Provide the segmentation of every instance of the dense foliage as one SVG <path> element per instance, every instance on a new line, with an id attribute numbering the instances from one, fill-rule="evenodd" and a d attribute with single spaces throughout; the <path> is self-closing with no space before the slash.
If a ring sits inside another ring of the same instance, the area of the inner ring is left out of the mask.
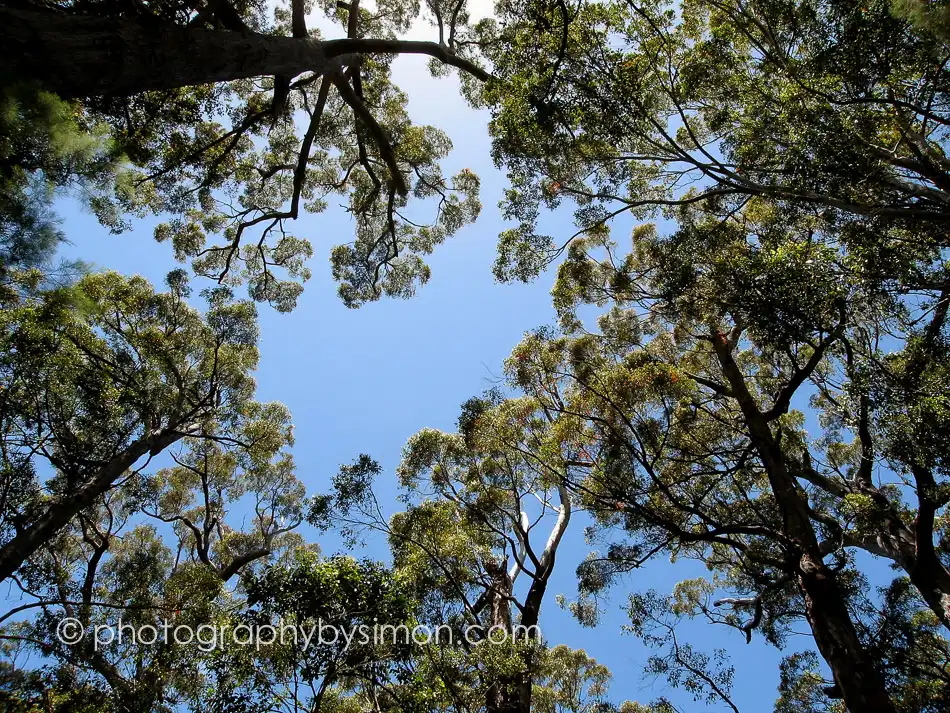
<path id="1" fill-rule="evenodd" d="M 0 3 L 0 340 L 0 580 L 11 593 L 0 617 L 0 706 L 18 713 L 214 711 L 227 712 L 675 713 L 686 702 L 739 713 L 729 646 L 707 651 L 688 640 L 697 627 L 738 631 L 745 642 L 780 648 L 777 713 L 937 713 L 950 707 L 950 160 L 950 31 L 945 6 L 916 0 L 499 0 L 491 17 L 473 23 L 465 0 L 350 2 L 68 1 Z M 527 281 L 555 268 L 552 298 L 559 324 L 528 332 L 504 364 L 504 384 L 464 403 L 454 433 L 423 427 L 408 441 L 394 475 L 363 454 L 326 483 L 304 481 L 294 466 L 291 416 L 283 405 L 256 401 L 257 301 L 291 311 L 310 272 L 311 243 L 290 233 L 292 221 L 342 195 L 356 230 L 353 242 L 333 248 L 330 260 L 343 302 L 352 308 L 384 296 L 409 297 L 430 275 L 422 258 L 479 215 L 479 179 L 467 169 L 446 179 L 440 164 L 452 148 L 444 130 L 412 124 L 390 72 L 394 56 L 426 54 L 435 77 L 457 68 L 462 92 L 473 108 L 488 109 L 494 160 L 508 178 L 501 212 L 516 225 L 499 236 L 495 278 Z M 162 292 L 143 279 L 56 261 L 70 228 L 55 217 L 56 199 L 71 191 L 113 232 L 152 212 L 162 217 L 154 236 L 191 268 L 171 271 Z M 618 590 L 626 597 L 626 632 L 650 650 L 642 676 L 665 683 L 666 695 L 649 703 L 613 702 L 610 670 L 541 626 L 551 605 L 564 606 L 583 626 L 596 626 Z M 354 550 L 371 538 L 389 548 L 386 562 L 320 552 L 321 535 L 331 531 Z M 684 574 L 670 592 L 624 576 L 662 558 Z M 577 592 L 554 592 L 551 578 L 574 547 L 590 551 L 577 567 Z M 379 501 L 378 480 L 395 475 L 400 491 L 396 505 Z M 432 42 L 402 39 L 420 16 L 432 22 Z M 150 642 L 114 635 L 132 629 L 166 633 Z M 85 634 L 67 642 L 66 620 Z"/>

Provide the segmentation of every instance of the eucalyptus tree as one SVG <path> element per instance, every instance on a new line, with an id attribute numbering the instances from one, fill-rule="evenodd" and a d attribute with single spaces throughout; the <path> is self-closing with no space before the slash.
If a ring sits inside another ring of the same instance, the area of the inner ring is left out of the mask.
<path id="1" fill-rule="evenodd" d="M 748 571 L 747 596 L 727 598 L 753 611 L 748 630 L 762 625 L 764 600 L 794 584 L 819 649 L 835 673 L 835 689 L 852 710 L 894 709 L 852 615 L 847 567 L 839 575 L 823 561 L 860 547 L 903 568 L 935 615 L 947 626 L 946 466 L 947 157 L 946 39 L 936 15 L 910 3 L 514 2 L 477 27 L 494 79 L 477 98 L 492 110 L 493 156 L 510 174 L 505 213 L 520 224 L 502 235 L 495 275 L 527 280 L 567 252 L 554 297 L 574 338 L 528 340 L 521 356 L 542 366 L 528 393 L 545 394 L 557 375 L 603 403 L 591 437 L 626 471 L 630 489 L 608 490 L 600 512 L 640 534 L 633 549 L 614 549 L 615 562 L 589 568 L 592 581 L 623 561 L 630 567 L 656 549 L 692 546 Z M 672 222 L 665 235 L 644 225 L 634 231 L 631 254 L 619 257 L 606 232 L 621 214 L 638 221 L 661 216 Z M 606 377 L 591 386 L 587 378 L 631 360 L 644 421 L 629 418 L 626 391 Z M 570 315 L 577 303 L 615 304 L 618 310 L 605 316 L 604 348 Z M 541 210 L 559 207 L 573 201 L 578 232 L 554 239 L 538 229 Z M 811 441 L 790 403 L 813 395 L 822 436 Z M 684 410 L 697 425 L 686 431 L 676 389 L 689 386 L 713 400 Z M 652 331 L 629 335 L 623 314 L 634 305 Z M 672 369 L 667 392 L 647 379 L 655 369 Z M 674 481 L 688 496 L 670 489 L 667 456 L 683 471 Z M 746 553 L 745 538 L 779 548 L 763 560 L 760 543 Z M 711 439 L 694 446 L 679 441 L 678 431 Z M 692 469 L 695 462 L 713 474 L 707 486 Z M 679 519 L 699 517 L 703 536 Z M 578 406 L 582 423 L 594 418 Z"/>
<path id="2" fill-rule="evenodd" d="M 385 2 L 373 7 L 327 2 L 320 6 L 326 24 L 339 26 L 339 38 L 325 40 L 306 26 L 313 5 L 302 0 L 272 5 L 262 2 L 155 2 L 146 4 L 94 0 L 90 2 L 13 2 L 0 7 L 4 72 L 2 83 L 31 80 L 78 105 L 83 122 L 109 124 L 115 143 L 135 169 L 116 187 L 115 202 L 125 212 L 171 213 L 173 218 L 156 229 L 156 239 L 171 241 L 177 258 L 191 261 L 196 272 L 228 284 L 247 280 L 252 296 L 289 311 L 309 273 L 310 241 L 289 234 L 289 224 L 302 213 L 324 211 L 331 195 L 343 195 L 356 222 L 356 241 L 333 249 L 333 271 L 345 303 L 352 307 L 385 295 L 409 296 L 430 275 L 421 258 L 479 214 L 478 178 L 468 170 L 446 180 L 438 163 L 452 148 L 447 135 L 433 127 L 412 125 L 405 110 L 407 98 L 390 80 L 390 63 L 397 54 L 420 54 L 432 57 L 434 72 L 458 67 L 466 87 L 489 76 L 472 60 L 465 0 L 433 0 L 424 5 L 426 16 L 437 21 L 438 41 L 410 41 L 398 39 L 420 15 L 419 2 Z M 406 205 L 411 195 L 433 209 L 435 215 L 428 223 Z"/>
<path id="3" fill-rule="evenodd" d="M 682 206 L 669 236 L 649 224 L 635 228 L 629 253 L 622 252 L 605 229 L 593 230 L 572 242 L 553 293 L 565 334 L 545 330 L 527 337 L 507 361 L 508 376 L 536 411 L 538 423 L 555 422 L 523 456 L 566 469 L 566 483 L 607 531 L 625 530 L 629 537 L 580 569 L 582 588 L 594 594 L 616 574 L 639 566 L 659 552 L 698 558 L 715 573 L 710 587 L 727 591 L 720 603 L 751 613 L 746 621 L 734 613 L 718 617 L 751 635 L 758 629 L 779 644 L 791 621 L 805 618 L 835 679 L 827 692 L 854 710 L 894 710 L 881 666 L 863 618 L 853 614 L 862 579 L 849 553 L 856 547 L 892 559 L 908 576 L 939 621 L 946 622 L 943 595 L 932 590 L 947 566 L 942 529 L 945 441 L 938 436 L 946 417 L 942 346 L 947 338 L 941 290 L 919 291 L 915 307 L 857 257 L 839 249 L 837 226 L 820 214 L 790 210 L 756 197 L 737 210 L 717 203 Z M 909 389 L 904 365 L 918 343 L 930 344 L 936 357 L 927 359 L 916 392 Z M 938 286 L 946 282 L 945 268 L 925 253 L 913 266 Z M 804 413 L 791 407 L 810 398 L 820 431 L 811 436 Z M 593 305 L 605 308 L 594 332 L 580 319 Z M 512 447 L 531 432 L 495 430 Z M 888 357 L 885 343 L 908 347 Z M 562 447 L 544 447 L 546 433 Z"/>
<path id="4" fill-rule="evenodd" d="M 271 447 L 277 432 L 287 428 L 282 412 L 253 403 L 254 383 L 250 373 L 257 365 L 257 330 L 253 303 L 232 300 L 229 290 L 220 287 L 207 292 L 208 308 L 204 315 L 186 302 L 189 289 L 181 273 L 171 275 L 169 292 L 157 294 L 145 280 L 104 273 L 84 277 L 73 290 L 47 290 L 25 296 L 9 293 L 0 312 L 2 340 L 0 408 L 3 444 L 2 499 L 0 503 L 0 579 L 6 579 L 88 507 L 141 472 L 157 456 L 185 438 L 242 447 L 252 459 L 257 449 Z"/>
<path id="5" fill-rule="evenodd" d="M 553 711 L 616 710 L 606 699 L 610 672 L 583 652 L 561 646 L 546 650 L 537 626 L 540 602 L 570 515 L 570 501 L 564 488 L 541 485 L 542 474 L 520 471 L 509 461 L 504 472 L 487 463 L 480 463 L 481 477 L 470 471 L 479 448 L 471 431 L 467 440 L 430 430 L 419 433 L 408 443 L 400 474 L 407 491 L 409 509 L 386 520 L 372 492 L 372 480 L 380 468 L 366 456 L 339 471 L 332 494 L 311 499 L 309 521 L 320 529 L 335 525 L 352 545 L 367 532 L 386 532 L 393 554 L 392 566 L 340 556 L 324 559 L 303 550 L 244 579 L 247 607 L 240 616 L 248 622 L 299 626 L 307 640 L 291 638 L 263 648 L 230 646 L 208 658 L 210 687 L 192 703 L 197 710 L 269 710 L 435 711 L 530 710 L 530 706 Z M 490 408 L 490 401 L 474 400 L 466 405 L 464 421 Z M 538 501 L 518 513 L 515 492 Z M 547 535 L 543 552 L 535 547 L 539 528 Z M 555 492 L 566 499 L 556 506 L 549 502 Z M 529 581 L 526 594 L 516 588 L 526 577 Z"/>
<path id="6" fill-rule="evenodd" d="M 34 270 L 9 273 L 32 289 L 3 291 L 2 474 L 0 564 L 10 592 L 0 640 L 50 660 L 45 668 L 6 666 L 8 703 L 22 709 L 151 711 L 162 710 L 201 682 L 200 658 L 169 640 L 146 642 L 101 640 L 96 627 L 115 633 L 172 622 L 199 629 L 240 604 L 226 585 L 264 561 L 304 546 L 292 532 L 303 520 L 304 494 L 285 448 L 293 442 L 289 415 L 282 405 L 253 401 L 257 332 L 253 303 L 235 301 L 225 287 L 207 290 L 205 314 L 188 304 L 189 289 L 181 271 L 170 276 L 168 293 L 156 293 L 145 280 L 108 273 L 88 275 L 69 288 L 48 289 L 36 284 Z M 59 626 L 66 616 L 86 631 L 86 638 L 66 642 Z M 149 465 L 161 457 L 172 465 L 146 475 Z M 254 517 L 243 525 L 235 522 L 250 504 Z"/>
<path id="7" fill-rule="evenodd" d="M 413 436 L 407 444 L 397 472 L 408 508 L 387 520 L 372 492 L 372 480 L 380 468 L 365 455 L 336 477 L 334 494 L 315 498 L 309 521 L 324 528 L 332 523 L 355 536 L 366 529 L 388 535 L 395 570 L 420 603 L 422 621 L 433 627 L 446 627 L 455 633 L 446 645 L 438 642 L 418 657 L 415 664 L 443 683 L 441 690 L 442 705 L 469 710 L 530 711 L 534 681 L 544 660 L 540 615 L 557 555 L 575 507 L 565 482 L 564 463 L 539 463 L 524 456 L 535 433 L 527 432 L 520 448 L 504 441 L 501 434 L 515 433 L 530 419 L 538 431 L 531 402 L 505 402 L 495 393 L 465 403 L 457 435 L 426 428 Z M 557 445 L 553 436 L 547 445 L 556 453 Z"/>
<path id="8" fill-rule="evenodd" d="M 402 578 L 380 563 L 340 555 L 324 558 L 311 551 L 302 551 L 246 579 L 247 607 L 233 616 L 233 622 L 273 626 L 277 632 L 295 626 L 296 636 L 282 634 L 261 646 L 241 646 L 228 641 L 208 658 L 208 684 L 190 700 L 190 709 L 218 711 L 285 711 L 289 713 L 337 710 L 424 710 L 417 705 L 418 692 L 399 691 L 399 681 L 405 682 L 411 650 L 414 602 L 407 592 Z"/>
<path id="9" fill-rule="evenodd" d="M 592 658 L 584 650 L 573 650 L 562 644 L 548 650 L 548 663 L 540 676 L 536 685 L 533 703 L 534 709 L 543 713 L 586 713 L 605 712 L 611 709 L 608 699 L 608 692 L 612 677 L 610 670 Z"/>
<path id="10" fill-rule="evenodd" d="M 294 530 L 302 523 L 304 494 L 285 449 L 291 442 L 288 415 L 280 404 L 251 404 L 244 438 L 256 442 L 253 448 L 190 437 L 172 458 L 174 465 L 147 475 L 135 475 L 79 513 L 67 527 L 45 543 L 13 579 L 21 603 L 4 614 L 4 640 L 22 642 L 53 660 L 49 678 L 68 674 L 85 685 L 74 694 L 58 699 L 60 707 L 95 694 L 104 710 L 139 711 L 171 710 L 206 689 L 206 668 L 214 646 L 224 641 L 228 623 L 240 619 L 246 609 L 243 587 L 232 587 L 236 575 L 246 580 L 265 563 L 291 560 L 300 552 L 312 550 Z M 85 635 L 61 627 L 66 620 L 75 621 Z"/>
<path id="11" fill-rule="evenodd" d="M 195 707 L 203 710 L 286 711 L 295 713 L 307 711 L 436 711 L 466 713 L 485 710 L 487 686 L 472 673 L 480 669 L 481 677 L 504 676 L 514 661 L 500 643 L 490 644 L 487 638 L 467 653 L 454 646 L 445 628 L 436 635 L 435 621 L 427 618 L 425 604 L 413 594 L 419 588 L 410 581 L 411 572 L 341 555 L 323 559 L 303 552 L 294 559 L 269 568 L 248 582 L 249 618 L 254 621 L 293 623 L 316 632 L 307 646 L 289 639 L 260 650 L 234 647 L 213 660 L 214 684 Z M 611 675 L 608 669 L 582 651 L 560 646 L 536 651 L 533 709 L 555 713 L 609 713 L 618 709 L 607 698 Z"/>

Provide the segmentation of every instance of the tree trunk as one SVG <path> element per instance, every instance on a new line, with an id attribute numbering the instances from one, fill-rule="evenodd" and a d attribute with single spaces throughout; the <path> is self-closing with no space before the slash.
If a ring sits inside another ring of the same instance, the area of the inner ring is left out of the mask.
<path id="1" fill-rule="evenodd" d="M 765 468 L 773 494 L 781 514 L 783 531 L 792 543 L 789 553 L 789 566 L 804 600 L 806 618 L 812 630 L 817 647 L 832 671 L 836 685 L 849 711 L 856 713 L 895 713 L 895 708 L 884 685 L 884 680 L 861 643 L 834 573 L 823 561 L 817 537 L 809 516 L 807 504 L 796 482 L 787 469 L 783 455 L 772 433 L 768 422 L 745 383 L 745 378 L 732 357 L 732 346 L 725 335 L 716 331 L 712 336 L 713 347 L 723 372 L 740 407 L 752 442 Z"/>
<path id="2" fill-rule="evenodd" d="M 512 631 L 510 599 L 512 595 L 512 582 L 507 571 L 507 560 L 500 564 L 486 563 L 485 568 L 491 582 L 490 600 L 491 626 L 486 635 L 491 643 L 493 631 L 504 631 L 508 637 Z M 515 681 L 506 678 L 491 683 L 486 698 L 486 713 L 519 713 L 518 687 Z"/>
<path id="3" fill-rule="evenodd" d="M 811 552 L 804 552 L 798 562 L 796 579 L 805 603 L 806 617 L 810 625 L 819 651 L 832 670 L 836 685 L 849 711 L 873 713 L 894 713 L 895 709 L 880 674 L 874 667 L 858 637 L 833 571 Z"/>
<path id="4" fill-rule="evenodd" d="M 919 592 L 932 611 L 937 615 L 944 627 L 950 629 L 950 576 L 940 562 L 935 557 L 925 564 L 918 561 L 914 567 L 909 570 L 910 580 Z"/>
<path id="5" fill-rule="evenodd" d="M 561 532 L 549 540 L 549 544 L 541 558 L 541 565 L 536 571 L 524 601 L 520 623 L 527 637 L 535 632 L 539 622 L 541 607 L 548 582 L 553 572 L 556 558 L 557 545 L 567 523 L 567 519 L 559 519 L 557 527 L 561 527 Z M 535 668 L 536 662 L 530 658 L 526 658 L 526 667 L 529 673 L 522 676 L 517 685 L 518 697 L 518 713 L 530 713 L 532 705 L 532 694 Z M 566 489 L 561 490 L 561 507 L 568 509 L 568 519 L 570 504 L 567 498 Z"/>
<path id="6" fill-rule="evenodd" d="M 913 530 L 914 551 L 904 558 L 910 560 L 911 567 L 906 567 L 911 580 L 930 607 L 937 615 L 945 627 L 950 628 L 950 573 L 938 556 L 934 546 L 934 523 L 939 511 L 947 503 L 940 495 L 938 485 L 934 477 L 931 464 L 925 456 L 922 460 L 913 459 L 907 462 L 914 478 L 918 502 L 918 511 Z M 931 361 L 940 352 L 938 348 L 950 310 L 950 289 L 944 288 L 941 293 L 930 323 L 923 332 L 923 349 L 917 352 L 904 376 L 905 386 L 910 393 L 920 393 L 923 386 L 922 377 Z M 920 449 L 921 456 L 926 453 L 926 449 Z"/>
<path id="7" fill-rule="evenodd" d="M 934 612 L 940 619 L 946 628 L 950 628 L 950 574 L 939 558 L 934 546 L 934 522 L 938 512 L 943 503 L 938 500 L 938 487 L 931 470 L 927 465 L 920 463 L 912 463 L 911 467 L 917 491 L 918 505 L 918 513 L 914 525 L 914 550 L 910 565 L 907 569 L 911 581 Z"/>
<path id="8" fill-rule="evenodd" d="M 532 659 L 533 654 L 526 653 L 524 659 L 525 671 L 492 687 L 489 693 L 486 713 L 530 713 L 532 705 L 532 694 L 536 661 Z M 541 565 L 535 573 L 521 609 L 520 626 L 526 637 L 531 637 L 539 621 L 541 606 L 548 582 L 554 567 L 556 546 L 546 552 Z M 492 625 L 502 627 L 514 636 L 509 602 L 506 598 L 512 595 L 512 582 L 505 562 L 499 570 L 486 568 L 493 582 Z"/>
<path id="9" fill-rule="evenodd" d="M 126 96 L 150 90 L 162 90 L 263 76 L 293 77 L 306 72 L 321 73 L 347 62 L 347 57 L 360 53 L 398 54 L 403 53 L 427 54 L 484 80 L 490 75 L 438 43 L 384 39 L 341 39 L 327 41 L 181 26 L 157 19 L 118 17 L 98 17 L 53 10 L 0 7 L 0 70 L 4 82 L 35 80 L 65 98 L 101 96 Z"/>

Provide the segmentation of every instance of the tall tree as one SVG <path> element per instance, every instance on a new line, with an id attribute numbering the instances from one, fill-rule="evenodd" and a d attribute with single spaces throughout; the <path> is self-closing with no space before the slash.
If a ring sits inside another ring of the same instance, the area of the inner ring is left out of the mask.
<path id="1" fill-rule="evenodd" d="M 642 357 L 675 367 L 688 355 L 684 377 L 714 397 L 717 437 L 727 439 L 711 450 L 736 449 L 725 472 L 737 477 L 756 459 L 768 481 L 744 483 L 725 502 L 768 495 L 782 531 L 748 513 L 778 540 L 787 560 L 790 541 L 815 568 L 812 583 L 786 570 L 775 582 L 797 581 L 822 654 L 853 650 L 832 667 L 839 685 L 854 683 L 849 660 L 878 683 L 863 686 L 888 711 L 881 681 L 846 610 L 847 590 L 817 592 L 833 581 L 820 562 L 829 553 L 856 546 L 889 559 L 906 572 L 928 605 L 946 626 L 948 570 L 940 513 L 946 505 L 946 403 L 947 199 L 945 34 L 907 3 L 691 3 L 510 3 L 477 29 L 496 78 L 479 97 L 493 109 L 494 155 L 512 179 L 504 209 L 520 226 L 501 235 L 496 275 L 527 280 L 568 251 L 555 301 L 568 313 L 576 302 L 636 306 L 652 330 Z M 666 236 L 645 227 L 634 231 L 632 252 L 624 259 L 604 236 L 613 219 L 625 213 L 637 220 L 660 215 L 675 222 Z M 560 206 L 566 199 L 575 203 L 578 232 L 556 242 L 538 231 L 540 209 Z M 793 398 L 814 394 L 826 440 L 810 444 L 801 427 L 786 423 Z M 644 424 L 665 434 L 663 449 L 673 442 L 678 413 L 663 408 Z M 649 512 L 654 501 L 634 498 L 637 517 L 665 531 L 671 520 Z M 575 376 L 600 363 L 602 351 L 570 356 Z M 616 438 L 622 453 L 655 447 L 628 434 L 635 420 Z M 679 543 L 697 535 L 679 524 L 666 534 Z M 625 412 L 625 400 L 594 390 L 614 410 Z M 652 479 L 657 464 L 651 451 L 638 459 Z M 849 708 L 875 706 L 853 689 Z M 604 512 L 631 504 L 611 492 Z M 689 495 L 676 508 L 704 512 Z M 724 522 L 745 527 L 737 508 Z M 568 315 L 567 328 L 583 335 L 582 325 Z M 742 600 L 757 611 L 760 598 Z"/>
<path id="2" fill-rule="evenodd" d="M 177 258 L 191 261 L 196 272 L 229 283 L 247 281 L 252 297 L 291 310 L 309 272 L 310 242 L 287 234 L 288 223 L 305 211 L 322 212 L 330 195 L 344 194 L 356 223 L 356 242 L 335 248 L 331 258 L 343 301 L 351 307 L 386 295 L 408 296 L 430 275 L 421 257 L 478 215 L 478 179 L 467 170 L 446 181 L 438 164 L 452 146 L 446 135 L 435 128 L 411 125 L 405 110 L 406 97 L 390 81 L 390 62 L 398 54 L 426 54 L 446 67 L 460 68 L 467 83 L 489 76 L 469 58 L 466 0 L 427 2 L 426 13 L 438 21 L 439 41 L 423 42 L 397 39 L 421 13 L 419 3 L 389 3 L 369 11 L 358 3 L 327 3 L 322 9 L 330 21 L 341 26 L 342 37 L 331 41 L 310 36 L 305 19 L 312 6 L 300 0 L 271 9 L 261 2 L 130 3 L 93 0 L 81 3 L 7 3 L 0 7 L 5 83 L 33 79 L 63 97 L 81 100 L 89 122 L 109 122 L 118 146 L 138 169 L 121 186 L 120 201 L 127 211 L 151 210 L 175 216 L 156 230 L 156 239 L 172 241 Z M 435 216 L 428 224 L 406 207 L 410 194 L 434 208 Z M 207 246 L 208 236 L 217 234 L 221 241 Z"/>
<path id="3" fill-rule="evenodd" d="M 241 445 L 250 450 L 278 439 L 288 427 L 275 411 L 254 404 L 252 371 L 258 364 L 256 314 L 252 303 L 232 300 L 228 290 L 220 287 L 207 293 L 209 308 L 205 316 L 187 304 L 188 287 L 182 274 L 171 275 L 169 292 L 157 294 L 143 278 L 124 279 L 113 272 L 84 277 L 77 285 L 78 301 L 56 289 L 8 301 L 0 312 L 3 339 L 0 402 L 3 443 L 2 490 L 0 494 L 0 579 L 11 577 L 17 569 L 84 510 L 131 477 L 169 447 L 186 438 Z"/>
<path id="4" fill-rule="evenodd" d="M 233 587 L 236 574 L 246 579 L 265 562 L 288 560 L 308 548 L 294 530 L 302 522 L 303 486 L 294 476 L 292 459 L 283 450 L 290 442 L 286 411 L 280 405 L 251 405 L 249 410 L 258 412 L 251 447 L 191 437 L 173 457 L 173 467 L 129 478 L 122 487 L 108 492 L 77 514 L 69 526 L 45 542 L 13 580 L 21 602 L 2 616 L 4 640 L 23 642 L 54 660 L 54 669 L 82 680 L 88 686 L 59 703 L 94 697 L 104 709 L 135 713 L 171 710 L 178 704 L 195 698 L 203 690 L 204 668 L 213 660 L 214 646 L 223 640 L 223 627 L 238 622 L 245 611 L 240 587 Z M 65 638 L 59 623 L 68 619 L 84 630 L 82 637 Z M 251 519 L 243 511 L 247 502 L 253 503 Z M 27 623 L 16 619 L 25 613 L 34 615 Z"/>
<path id="5" fill-rule="evenodd" d="M 928 421 L 921 419 L 914 401 L 889 400 L 879 421 L 857 363 L 874 364 L 882 360 L 880 341 L 886 334 L 912 341 L 922 315 L 926 319 L 931 305 L 923 301 L 910 313 L 900 291 L 892 292 L 837 251 L 835 227 L 757 199 L 725 216 L 704 206 L 685 206 L 677 213 L 678 229 L 663 237 L 650 225 L 635 229 L 631 253 L 623 255 L 602 229 L 573 242 L 553 294 L 568 336 L 541 333 L 526 339 L 507 362 L 511 378 L 533 403 L 539 418 L 559 417 L 550 434 L 569 434 L 570 451 L 543 448 L 544 437 L 528 452 L 540 463 L 568 458 L 568 482 L 606 526 L 621 526 L 633 539 L 582 569 L 585 586 L 593 590 L 611 574 L 635 567 L 662 550 L 693 555 L 721 574 L 721 585 L 739 592 L 723 599 L 754 614 L 748 621 L 733 621 L 750 633 L 768 620 L 767 633 L 802 612 L 850 710 L 893 710 L 883 678 L 850 611 L 854 592 L 847 548 L 872 546 L 897 528 L 909 538 L 915 526 L 931 527 L 934 500 L 926 486 L 916 490 L 916 510 L 892 484 L 913 468 L 885 446 L 902 429 L 940 428 L 943 400 L 928 399 Z M 819 437 L 809 437 L 803 415 L 790 407 L 810 390 L 825 430 Z M 913 562 L 903 563 L 934 613 L 942 615 L 941 599 L 932 597 Z M 592 333 L 577 314 L 587 303 L 610 307 Z M 917 553 L 933 550 L 940 569 L 944 568 L 932 528 L 914 546 Z M 942 445 L 919 455 L 938 458 Z M 934 329 L 945 334 L 940 316 Z"/>
<path id="6" fill-rule="evenodd" d="M 534 681 L 540 669 L 540 614 L 561 543 L 571 520 L 573 505 L 561 471 L 554 463 L 541 466 L 506 443 L 496 429 L 509 434 L 530 414 L 530 404 L 504 402 L 492 394 L 466 403 L 459 421 L 461 434 L 448 434 L 430 428 L 419 432 L 406 445 L 398 472 L 410 508 L 386 521 L 372 493 L 371 478 L 379 469 L 367 456 L 342 470 L 336 480 L 334 495 L 316 499 L 310 520 L 317 525 L 334 522 L 356 533 L 365 528 L 388 535 L 396 571 L 401 573 L 436 625 L 458 626 L 455 647 L 479 663 L 479 642 L 509 646 L 507 670 L 487 658 L 474 680 L 481 680 L 485 709 L 494 713 L 531 710 Z M 458 675 L 471 681 L 472 672 Z M 453 665 L 466 668 L 464 661 Z"/>

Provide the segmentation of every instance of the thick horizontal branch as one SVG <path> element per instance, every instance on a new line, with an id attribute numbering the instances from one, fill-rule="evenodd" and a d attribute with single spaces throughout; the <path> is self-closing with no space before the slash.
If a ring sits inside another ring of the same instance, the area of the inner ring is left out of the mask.
<path id="1" fill-rule="evenodd" d="M 468 72 L 485 81 L 488 73 L 435 42 L 363 39 L 320 40 L 188 27 L 155 20 L 121 17 L 94 17 L 52 10 L 0 7 L 0 81 L 36 80 L 66 98 L 108 95 L 124 96 L 152 90 L 163 90 L 264 76 L 282 75 L 290 78 L 306 72 L 322 73 L 347 63 L 347 57 L 356 54 L 424 54 Z"/>
<path id="2" fill-rule="evenodd" d="M 469 60 L 459 57 L 447 47 L 436 42 L 386 39 L 353 39 L 347 38 L 322 42 L 327 57 L 337 57 L 342 55 L 363 54 L 418 54 L 430 56 L 445 64 L 460 69 L 482 81 L 491 79 L 491 74 Z"/>

